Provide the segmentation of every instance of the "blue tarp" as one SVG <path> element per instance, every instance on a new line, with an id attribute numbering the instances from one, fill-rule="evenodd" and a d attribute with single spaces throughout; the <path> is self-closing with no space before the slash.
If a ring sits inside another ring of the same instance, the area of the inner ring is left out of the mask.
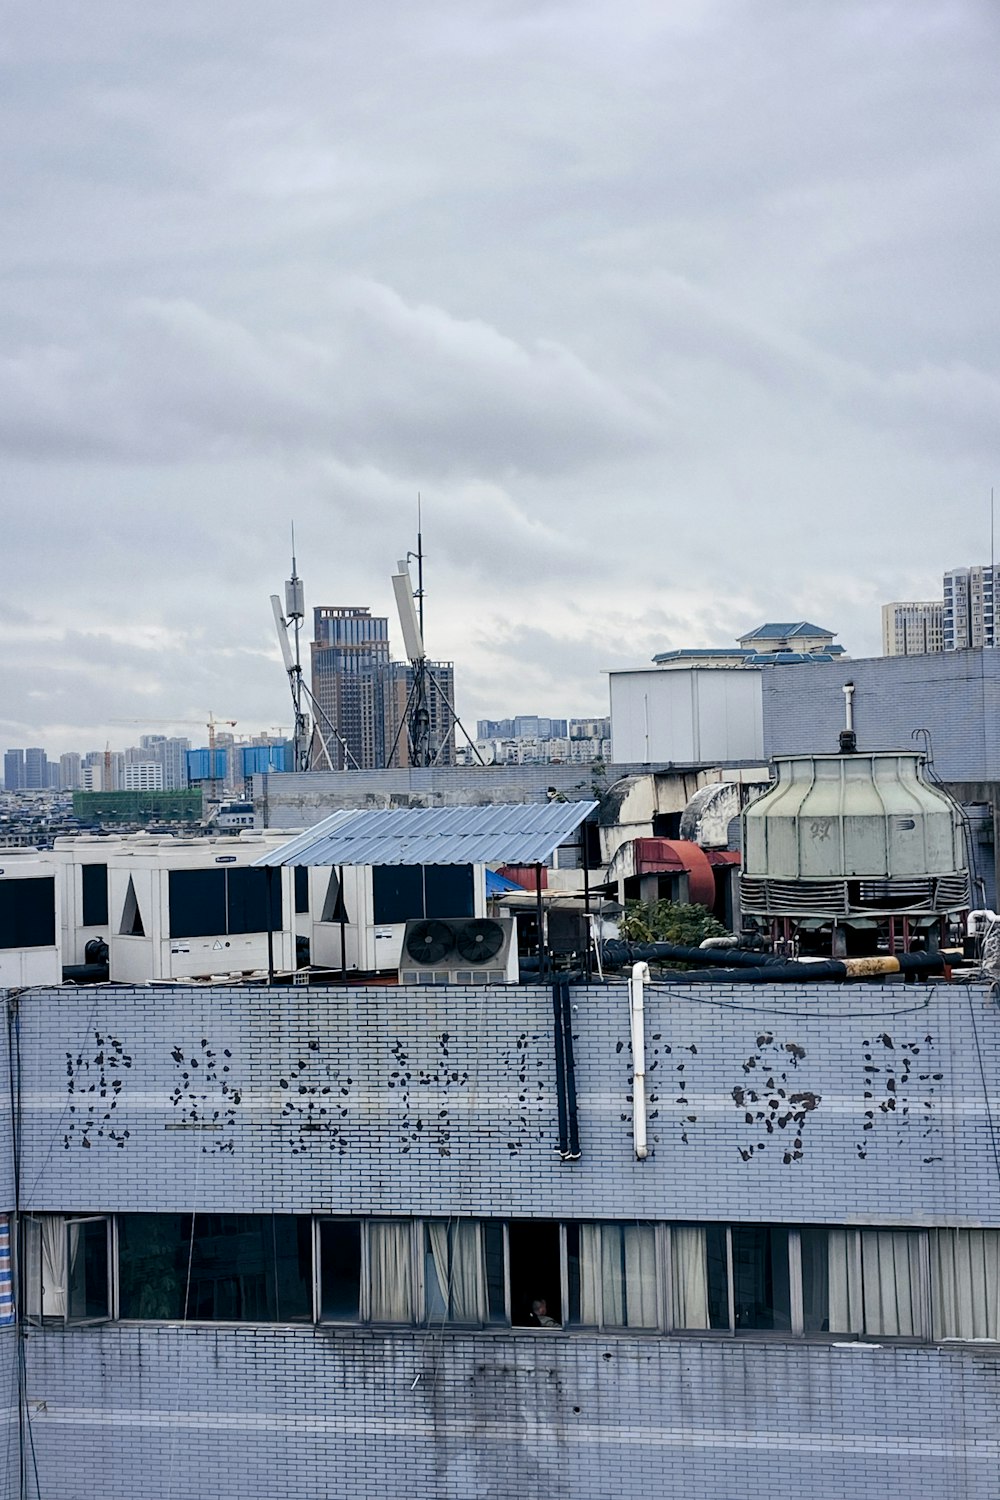
<path id="1" fill-rule="evenodd" d="M 523 893 L 525 888 L 494 871 L 486 869 L 486 894 L 488 898 L 492 898 L 511 893 Z"/>

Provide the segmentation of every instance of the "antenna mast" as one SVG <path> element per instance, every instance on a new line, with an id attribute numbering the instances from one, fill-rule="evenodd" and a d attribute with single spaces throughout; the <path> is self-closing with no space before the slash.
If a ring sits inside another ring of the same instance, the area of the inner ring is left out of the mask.
<path id="1" fill-rule="evenodd" d="M 430 667 L 424 642 L 424 597 L 421 498 L 418 492 L 418 517 L 417 550 L 408 552 L 405 558 L 399 561 L 392 582 L 407 656 L 411 665 L 413 677 L 404 712 L 385 765 L 391 764 L 404 727 L 407 732 L 410 766 L 426 768 L 437 764 L 448 738 L 448 730 L 435 750 L 431 743 L 430 689 L 434 688 L 437 696 L 446 707 L 454 723 L 464 736 L 481 764 L 482 758 L 458 717 L 441 683 Z M 411 558 L 417 561 L 417 589 L 413 589 L 409 568 Z"/>

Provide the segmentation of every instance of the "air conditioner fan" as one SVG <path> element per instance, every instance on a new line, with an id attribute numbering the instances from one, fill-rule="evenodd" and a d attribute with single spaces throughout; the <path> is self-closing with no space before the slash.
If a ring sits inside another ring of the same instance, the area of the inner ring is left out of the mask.
<path id="1" fill-rule="evenodd" d="M 495 921 L 488 919 L 477 919 L 463 923 L 458 930 L 455 940 L 460 956 L 468 963 L 483 963 L 494 957 L 504 945 L 505 934 L 503 927 Z"/>
<path id="2" fill-rule="evenodd" d="M 453 951 L 455 944 L 455 937 L 451 928 L 445 923 L 433 919 L 419 923 L 411 929 L 406 938 L 406 951 L 409 957 L 416 962 L 433 964 L 438 963 Z"/>

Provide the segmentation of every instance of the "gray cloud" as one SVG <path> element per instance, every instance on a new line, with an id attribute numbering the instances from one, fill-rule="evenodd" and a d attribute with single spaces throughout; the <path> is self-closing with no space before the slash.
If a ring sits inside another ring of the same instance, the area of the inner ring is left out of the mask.
<path id="1" fill-rule="evenodd" d="M 878 604 L 891 598 L 933 596 L 943 567 L 985 558 L 1000 386 L 993 230 L 1000 149 L 993 75 L 1000 19 L 979 0 L 780 0 L 765 9 L 706 0 L 613 9 L 595 0 L 387 0 L 377 7 L 182 0 L 157 13 L 113 0 L 94 11 L 59 0 L 43 8 L 14 0 L 0 54 L 5 230 L 0 250 L 0 450 L 5 454 L 0 629 L 7 735 L 61 750 L 119 718 L 222 713 L 267 726 L 288 710 L 266 603 L 284 573 L 293 516 L 311 603 L 348 602 L 390 612 L 389 570 L 413 540 L 417 491 L 424 495 L 431 649 L 456 661 L 459 702 L 471 714 L 595 711 L 607 700 L 602 669 L 682 644 L 725 642 L 766 616 L 818 616 L 856 654 L 879 649 Z"/>

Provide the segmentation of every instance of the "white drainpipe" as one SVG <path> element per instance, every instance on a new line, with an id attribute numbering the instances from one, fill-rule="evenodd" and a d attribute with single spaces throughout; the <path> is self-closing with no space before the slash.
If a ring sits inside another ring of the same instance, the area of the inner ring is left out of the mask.
<path id="1" fill-rule="evenodd" d="M 628 982 L 633 1063 L 633 1128 L 635 1157 L 641 1160 L 648 1156 L 646 1120 L 644 1009 L 644 985 L 651 979 L 648 963 L 639 961 L 633 965 L 631 976 Z"/>
<path id="2" fill-rule="evenodd" d="M 848 731 L 854 731 L 853 699 L 855 688 L 854 682 L 849 682 L 844 685 L 842 690 L 845 698 L 845 726 Z"/>

